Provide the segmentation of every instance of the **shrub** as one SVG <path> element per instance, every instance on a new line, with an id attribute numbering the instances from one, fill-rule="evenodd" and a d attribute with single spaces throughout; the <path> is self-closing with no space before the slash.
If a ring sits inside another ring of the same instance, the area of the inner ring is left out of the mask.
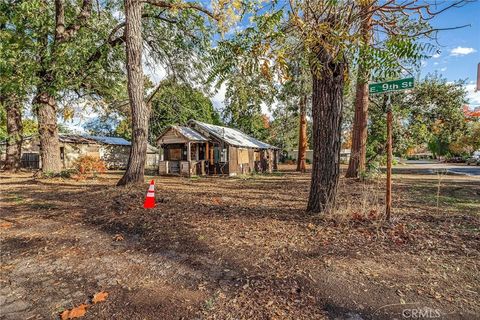
<path id="1" fill-rule="evenodd" d="M 87 178 L 88 177 L 95 178 L 99 174 L 106 172 L 106 166 L 104 161 L 97 157 L 85 155 L 80 157 L 75 161 L 74 166 L 76 170 L 79 177 Z"/>

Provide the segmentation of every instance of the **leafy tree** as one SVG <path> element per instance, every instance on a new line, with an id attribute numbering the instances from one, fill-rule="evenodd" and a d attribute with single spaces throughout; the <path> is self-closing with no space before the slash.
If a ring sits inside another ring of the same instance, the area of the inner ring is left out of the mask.
<path id="1" fill-rule="evenodd" d="M 427 145 L 431 152 L 435 155 L 442 156 L 449 153 L 451 143 L 459 141 L 466 131 L 466 123 L 463 109 L 466 95 L 462 81 L 451 83 L 435 74 L 427 76 L 424 80 L 417 83 L 416 87 L 407 94 L 391 94 L 391 101 L 395 115 L 394 128 L 394 153 L 399 156 L 406 156 L 409 151 L 419 146 Z M 383 155 L 386 141 L 386 129 L 384 103 L 385 97 L 375 96 L 371 98 L 372 105 L 369 129 L 367 156 L 368 162 L 372 163 L 376 161 L 379 155 Z"/>
<path id="2" fill-rule="evenodd" d="M 475 122 L 471 121 L 466 124 L 466 130 L 462 132 L 460 136 L 454 141 L 449 145 L 449 150 L 452 154 L 461 155 L 471 155 L 475 151 L 480 150 L 480 121 Z"/>
<path id="3" fill-rule="evenodd" d="M 152 109 L 149 127 L 150 142 L 154 143 L 156 139 L 169 125 L 180 124 L 185 124 L 188 120 L 193 119 L 214 124 L 221 124 L 219 113 L 214 108 L 211 100 L 207 97 L 199 90 L 192 87 L 188 84 L 183 83 L 179 83 L 173 79 L 167 79 L 162 81 L 159 90 L 151 102 Z"/>
<path id="4" fill-rule="evenodd" d="M 266 90 L 261 83 L 260 79 L 246 79 L 245 75 L 237 74 L 233 74 L 231 78 L 228 82 L 225 98 L 225 106 L 222 112 L 222 120 L 228 125 L 237 128 L 246 133 L 254 136 L 260 139 L 265 139 L 268 134 L 266 128 L 264 121 L 264 116 L 262 113 L 262 106 L 264 103 L 264 97 L 267 95 Z"/>
<path id="5" fill-rule="evenodd" d="M 297 147 L 299 132 L 298 128 L 299 118 L 299 107 L 295 104 L 288 104 L 285 102 L 281 101 L 272 112 L 272 120 L 270 125 L 269 136 L 267 140 L 269 143 L 278 147 L 282 150 L 291 150 Z"/>
<path id="6" fill-rule="evenodd" d="M 243 8 L 243 3 L 237 0 L 227 1 L 220 1 L 212 3 L 213 11 L 195 2 L 179 1 L 172 2 L 153 0 L 148 0 L 144 2 L 133 0 L 125 0 L 124 6 L 126 21 L 126 41 L 128 89 L 132 120 L 132 146 L 126 172 L 117 185 L 125 185 L 144 181 L 144 166 L 145 162 L 148 136 L 148 127 L 151 107 L 150 103 L 159 86 L 149 95 L 145 98 L 144 85 L 144 77 L 142 67 L 142 48 L 144 40 L 150 46 L 152 55 L 166 67 L 167 71 L 179 73 L 190 77 L 195 70 L 198 77 L 202 72 L 202 68 L 205 64 L 200 57 L 204 57 L 208 50 L 203 50 L 205 44 L 210 39 L 211 21 L 222 21 L 219 25 L 221 30 L 225 30 L 229 23 L 236 21 L 236 17 Z M 153 26 L 145 30 L 145 39 L 142 30 L 143 4 L 146 3 L 146 14 L 154 13 L 153 17 L 145 27 Z"/>
<path id="7" fill-rule="evenodd" d="M 411 144 L 419 144 L 419 142 L 430 141 L 431 151 L 437 155 L 445 155 L 448 149 L 448 145 L 457 139 L 465 130 L 465 117 L 463 110 L 466 95 L 462 81 L 451 83 L 435 74 L 428 77 L 413 90 L 413 94 L 407 96 L 402 106 L 406 109 L 410 111 L 407 121 L 408 138 Z M 423 137 L 423 141 L 419 141 Z"/>
<path id="8" fill-rule="evenodd" d="M 309 85 L 311 81 L 311 75 L 308 71 L 308 61 L 306 61 L 305 56 L 301 50 L 290 50 L 297 54 L 285 59 L 288 66 L 287 71 L 287 80 L 282 86 L 279 99 L 296 106 L 298 110 L 298 124 L 296 129 L 293 125 L 291 129 L 296 130 L 298 139 L 296 146 L 298 150 L 297 157 L 297 166 L 296 170 L 302 172 L 306 172 L 306 155 L 309 143 L 308 142 L 308 124 L 307 115 L 311 109 L 309 106 L 311 101 L 309 97 L 311 94 L 311 89 Z M 288 39 L 288 43 L 295 46 L 299 45 L 298 40 L 294 39 L 292 40 Z"/>
<path id="9" fill-rule="evenodd" d="M 2 2 L 0 5 L 0 106 L 4 117 L 5 131 L 2 135 L 6 142 L 7 148 L 4 169 L 14 171 L 20 168 L 21 147 L 23 139 L 22 115 L 27 95 L 32 91 L 33 81 L 34 63 L 30 57 L 33 43 L 22 39 L 17 39 L 17 31 L 12 23 L 16 17 L 14 7 L 8 2 Z"/>
<path id="10" fill-rule="evenodd" d="M 341 144 L 342 113 L 344 102 L 342 98 L 348 81 L 347 77 L 350 65 L 359 63 L 367 70 L 374 70 L 373 79 L 387 79 L 399 76 L 403 65 L 418 65 L 421 58 L 431 51 L 432 46 L 427 43 L 421 43 L 415 40 L 422 34 L 430 35 L 436 31 L 428 27 L 428 21 L 437 14 L 455 6 L 460 6 L 468 1 L 460 1 L 449 3 L 435 11 L 431 9 L 431 4 L 420 1 L 412 1 L 403 3 L 374 1 L 367 0 L 363 1 L 290 1 L 291 13 L 288 19 L 301 37 L 309 57 L 309 67 L 312 74 L 312 111 L 314 139 L 312 177 L 309 200 L 307 210 L 313 212 L 323 212 L 335 202 L 339 173 L 339 160 Z M 369 19 L 373 19 L 372 39 L 385 39 L 378 45 L 370 46 L 363 35 L 362 24 Z"/>
<path id="11" fill-rule="evenodd" d="M 80 2 L 66 2 L 62 0 L 48 2 L 36 0 L 32 1 L 7 1 L 7 10 L 3 11 L 7 27 L 2 31 L 12 39 L 11 47 L 15 48 L 20 46 L 22 54 L 28 56 L 27 62 L 19 68 L 20 81 L 31 83 L 33 87 L 31 91 L 34 95 L 32 103 L 37 117 L 40 140 L 43 171 L 57 172 L 61 170 L 60 152 L 58 134 L 57 113 L 62 106 L 58 102 L 73 95 L 84 96 L 107 97 L 115 92 L 122 83 L 123 74 L 119 60 L 122 56 L 122 51 L 111 49 L 124 41 L 121 36 L 117 37 L 115 32 L 121 29 L 113 14 L 116 10 L 114 2 L 98 3 L 94 11 L 92 0 L 84 0 Z M 64 115 L 71 115 L 70 107 L 64 104 Z"/>

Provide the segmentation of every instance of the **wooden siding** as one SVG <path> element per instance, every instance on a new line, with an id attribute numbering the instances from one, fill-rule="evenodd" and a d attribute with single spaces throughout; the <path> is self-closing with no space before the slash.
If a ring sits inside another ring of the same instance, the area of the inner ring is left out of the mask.
<path id="1" fill-rule="evenodd" d="M 170 144 L 185 143 L 189 141 L 186 139 L 180 134 L 175 130 L 171 127 L 162 137 L 161 139 L 158 139 L 157 143 L 158 145 L 163 144 Z"/>
<path id="2" fill-rule="evenodd" d="M 238 172 L 238 157 L 237 150 L 238 148 L 230 146 L 228 149 L 228 161 L 229 175 L 236 175 Z"/>
<path id="3" fill-rule="evenodd" d="M 254 149 L 250 149 L 248 150 L 249 154 L 249 166 L 250 172 L 253 172 L 255 169 L 255 153 Z"/>

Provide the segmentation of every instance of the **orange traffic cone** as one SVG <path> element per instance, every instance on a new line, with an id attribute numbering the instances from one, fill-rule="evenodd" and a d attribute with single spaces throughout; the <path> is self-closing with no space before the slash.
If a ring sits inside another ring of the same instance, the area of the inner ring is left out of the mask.
<path id="1" fill-rule="evenodd" d="M 146 208 L 153 208 L 155 207 L 155 203 L 154 184 L 154 180 L 151 180 L 149 188 L 147 192 L 143 207 Z"/>

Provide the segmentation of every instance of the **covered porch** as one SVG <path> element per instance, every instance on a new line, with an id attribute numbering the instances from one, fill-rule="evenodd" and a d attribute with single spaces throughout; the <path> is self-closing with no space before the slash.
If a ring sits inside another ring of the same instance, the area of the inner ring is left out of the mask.
<path id="1" fill-rule="evenodd" d="M 157 141 L 157 145 L 163 150 L 163 156 L 159 163 L 159 174 L 164 175 L 175 174 L 187 176 L 198 175 L 203 175 L 207 174 L 208 161 L 208 157 L 210 153 L 210 146 L 208 140 L 196 132 L 187 127 L 172 126 L 161 135 Z"/>

